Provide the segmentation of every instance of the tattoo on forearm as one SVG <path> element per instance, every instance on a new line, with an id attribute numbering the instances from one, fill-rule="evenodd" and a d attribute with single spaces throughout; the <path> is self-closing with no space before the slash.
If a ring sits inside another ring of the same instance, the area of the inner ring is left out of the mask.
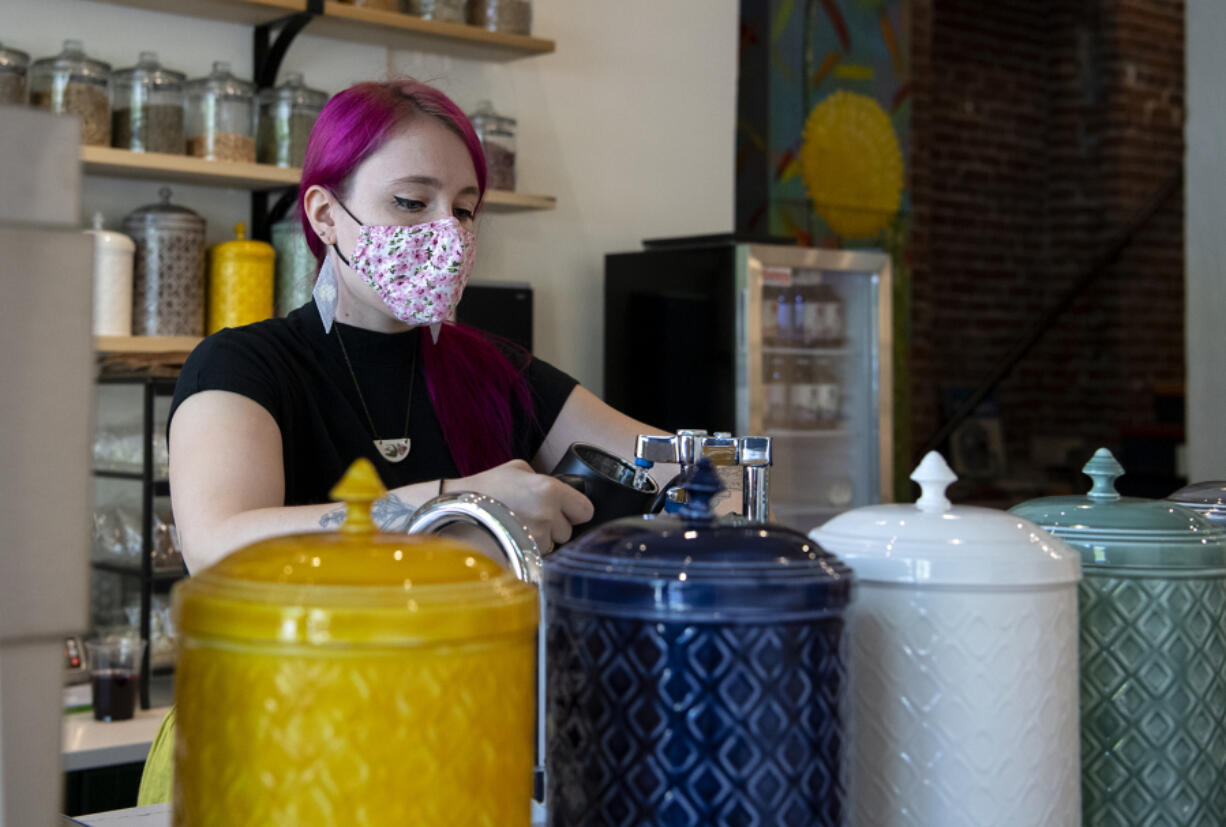
<path id="1" fill-rule="evenodd" d="M 394 533 L 407 531 L 412 517 L 417 509 L 407 504 L 394 494 L 389 494 L 374 503 L 372 509 L 372 518 L 381 531 Z"/>
<path id="2" fill-rule="evenodd" d="M 411 519 L 416 509 L 402 501 L 396 494 L 389 494 L 375 501 L 372 507 L 372 519 L 381 531 L 394 533 L 407 531 Z M 320 519 L 320 526 L 326 528 L 335 528 L 343 524 L 347 511 L 345 505 L 324 514 Z"/>

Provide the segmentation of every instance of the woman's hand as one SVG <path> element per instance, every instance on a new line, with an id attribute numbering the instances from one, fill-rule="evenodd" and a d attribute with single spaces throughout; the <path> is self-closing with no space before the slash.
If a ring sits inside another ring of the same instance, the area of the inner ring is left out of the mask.
<path id="1" fill-rule="evenodd" d="M 544 553 L 570 539 L 573 525 L 584 523 L 591 519 L 594 513 L 594 506 L 587 497 L 573 488 L 548 475 L 535 472 L 527 462 L 516 459 L 477 474 L 459 479 L 448 479 L 445 484 L 445 492 L 473 491 L 490 496 L 504 504 L 521 518 Z"/>

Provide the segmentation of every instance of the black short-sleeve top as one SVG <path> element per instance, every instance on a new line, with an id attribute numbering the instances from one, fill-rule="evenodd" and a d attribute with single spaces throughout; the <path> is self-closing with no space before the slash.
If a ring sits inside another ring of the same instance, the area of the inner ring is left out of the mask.
<path id="1" fill-rule="evenodd" d="M 270 412 L 281 432 L 286 506 L 326 503 L 328 493 L 351 463 L 361 455 L 373 461 L 388 489 L 421 481 L 460 476 L 429 397 L 422 361 L 416 357 L 420 335 L 430 335 L 424 327 L 400 333 L 380 333 L 338 323 L 326 334 L 313 301 L 286 316 L 221 331 L 206 338 L 190 355 L 179 377 L 171 407 L 171 417 L 186 398 L 205 390 L 233 391 L 254 401 Z M 530 462 L 534 457 L 578 381 L 540 359 L 508 351 L 508 357 L 522 369 L 535 408 L 529 413 L 513 404 L 513 456 Z M 363 401 L 380 439 L 404 437 L 406 414 L 411 445 L 408 456 L 398 464 L 387 461 L 376 450 Z M 342 353 L 341 336 L 353 374 Z"/>

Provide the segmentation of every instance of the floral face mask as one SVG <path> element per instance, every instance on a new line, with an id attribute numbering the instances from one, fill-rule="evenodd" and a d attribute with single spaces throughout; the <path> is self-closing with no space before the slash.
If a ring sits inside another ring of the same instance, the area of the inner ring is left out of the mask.
<path id="1" fill-rule="evenodd" d="M 475 252 L 475 235 L 453 217 L 410 226 L 363 224 L 337 199 L 341 206 L 360 227 L 359 236 L 351 257 L 347 260 L 333 243 L 337 255 L 373 289 L 396 318 L 408 324 L 430 325 L 436 341 L 439 326 L 452 315 L 471 274 Z"/>

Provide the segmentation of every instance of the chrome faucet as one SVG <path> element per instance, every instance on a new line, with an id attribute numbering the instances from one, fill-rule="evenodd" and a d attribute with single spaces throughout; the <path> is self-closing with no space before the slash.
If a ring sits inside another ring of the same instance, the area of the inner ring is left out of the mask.
<path id="1" fill-rule="evenodd" d="M 635 457 L 637 465 L 644 468 L 660 462 L 680 464 L 682 475 L 688 475 L 699 459 L 706 457 L 716 466 L 741 466 L 743 479 L 742 494 L 742 516 L 756 522 L 766 522 L 769 514 L 769 470 L 772 463 L 772 441 L 770 437 L 760 436 L 733 437 L 729 432 L 709 434 L 704 430 L 683 429 L 671 436 L 639 435 L 636 441 Z M 670 500 L 676 501 L 685 494 L 677 487 L 666 493 Z"/>

